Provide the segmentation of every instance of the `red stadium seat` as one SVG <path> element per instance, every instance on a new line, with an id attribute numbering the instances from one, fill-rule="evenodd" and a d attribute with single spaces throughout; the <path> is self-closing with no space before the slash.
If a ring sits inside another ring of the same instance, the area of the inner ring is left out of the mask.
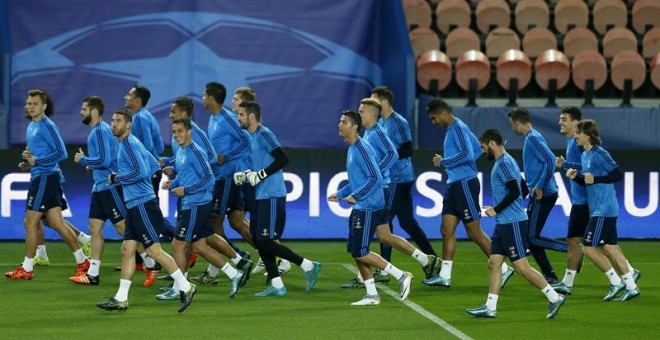
<path id="1" fill-rule="evenodd" d="M 642 46 L 643 52 L 642 54 L 644 58 L 650 58 L 654 57 L 658 53 L 660 53 L 660 27 L 655 27 L 647 32 L 644 36 L 643 40 L 643 44 Z"/>
<path id="2" fill-rule="evenodd" d="M 496 64 L 496 77 L 498 84 L 506 90 L 509 90 L 510 80 L 514 78 L 518 79 L 518 84 L 517 89 L 520 90 L 527 86 L 531 78 L 532 65 L 526 54 L 519 50 L 512 49 L 504 52 L 499 57 Z"/>
<path id="3" fill-rule="evenodd" d="M 589 10 L 585 2 L 581 0 L 559 0 L 554 11 L 554 21 L 557 31 L 561 33 L 565 33 L 569 30 L 569 26 L 572 25 L 576 27 L 586 28 L 589 20 Z"/>
<path id="4" fill-rule="evenodd" d="M 490 58 L 495 58 L 499 56 L 506 51 L 511 49 L 518 50 L 520 49 L 520 40 L 517 35 L 514 31 L 508 28 L 500 27 L 493 30 L 489 33 L 486 39 L 485 46 L 486 44 L 486 55 Z"/>
<path id="5" fill-rule="evenodd" d="M 584 28 L 576 28 L 571 30 L 565 35 L 563 43 L 563 50 L 565 54 L 569 57 L 574 57 L 578 53 L 582 51 L 598 51 L 598 40 L 595 34 L 591 30 Z"/>
<path id="6" fill-rule="evenodd" d="M 524 53 L 532 58 L 536 58 L 540 54 L 545 51 L 551 49 L 557 49 L 557 42 L 556 35 L 552 33 L 549 29 L 541 27 L 537 27 L 525 32 L 522 43 Z"/>
<path id="7" fill-rule="evenodd" d="M 503 0 L 481 0 L 477 6 L 476 11 L 476 16 L 477 26 L 481 33 L 488 34 L 491 30 L 491 26 L 500 27 L 504 27 L 506 28 L 510 26 L 510 12 L 509 5 Z"/>
<path id="8" fill-rule="evenodd" d="M 443 53 L 437 50 L 432 50 L 421 55 L 417 62 L 417 80 L 421 87 L 427 91 L 431 91 L 431 80 L 437 80 L 438 84 L 438 91 L 445 89 L 451 81 L 452 77 L 452 66 L 449 57 Z"/>
<path id="9" fill-rule="evenodd" d="M 471 50 L 463 53 L 458 59 L 456 63 L 456 81 L 462 89 L 468 91 L 470 79 L 476 79 L 477 85 L 477 90 L 483 89 L 488 83 L 490 79 L 490 72 L 491 66 L 488 57 L 482 52 L 475 50 Z"/>
<path id="10" fill-rule="evenodd" d="M 625 51 L 637 51 L 637 40 L 633 32 L 623 27 L 617 27 L 608 31 L 605 35 L 603 39 L 603 54 L 607 59 L 615 56 L 618 52 Z"/>
<path id="11" fill-rule="evenodd" d="M 637 33 L 642 34 L 646 32 L 646 27 L 649 25 L 655 27 L 660 26 L 660 0 L 639 0 L 634 3 L 632 11 L 632 26 Z"/>
<path id="12" fill-rule="evenodd" d="M 471 11 L 468 3 L 464 0 L 442 0 L 438 5 L 436 9 L 436 25 L 443 34 L 449 34 L 451 26 L 462 27 L 469 27 L 471 22 Z"/>
<path id="13" fill-rule="evenodd" d="M 452 30 L 447 37 L 445 42 L 446 50 L 447 55 L 451 58 L 457 58 L 466 51 L 471 50 L 480 50 L 480 40 L 477 34 L 469 28 L 462 28 L 464 27 Z"/>
<path id="14" fill-rule="evenodd" d="M 413 30 L 408 34 L 410 38 L 415 58 L 417 58 L 422 54 L 428 51 L 433 50 L 440 50 L 440 40 L 435 32 L 428 28 L 424 28 L 420 27 Z"/>
<path id="15" fill-rule="evenodd" d="M 625 4 L 620 0 L 599 0 L 595 5 L 593 9 L 593 23 L 597 32 L 604 34 L 608 31 L 608 26 L 617 27 L 625 27 L 627 24 L 627 9 Z"/>
<path id="16" fill-rule="evenodd" d="M 632 79 L 632 89 L 635 90 L 639 88 L 644 82 L 646 75 L 646 65 L 643 58 L 635 51 L 621 51 L 614 56 L 611 65 L 611 76 L 612 82 L 617 89 L 624 90 L 624 83 L 626 79 Z"/>
<path id="17" fill-rule="evenodd" d="M 403 6 L 404 12 L 406 19 L 407 24 L 409 28 L 414 25 L 421 27 L 428 28 L 431 26 L 432 18 L 432 12 L 429 3 L 423 0 L 403 0 Z"/>
<path id="18" fill-rule="evenodd" d="M 548 50 L 539 55 L 535 62 L 535 79 L 537 84 L 544 90 L 548 90 L 550 81 L 552 79 L 556 79 L 557 83 L 557 90 L 561 89 L 568 83 L 570 76 L 570 66 L 568 58 L 561 52 L 557 50 Z"/>
<path id="19" fill-rule="evenodd" d="M 548 5 L 542 0 L 523 0 L 518 2 L 515 8 L 515 22 L 517 30 L 522 34 L 526 33 L 529 29 L 530 25 L 536 27 L 547 28 L 549 23 L 549 12 Z"/>
<path id="20" fill-rule="evenodd" d="M 572 79 L 577 88 L 584 91 L 586 87 L 586 81 L 590 79 L 594 81 L 594 86 L 593 90 L 598 90 L 603 86 L 607 79 L 607 64 L 605 59 L 601 54 L 596 51 L 587 51 L 578 52 L 575 56 L 572 63 Z"/>
<path id="21" fill-rule="evenodd" d="M 650 67 L 651 75 L 650 73 L 651 80 L 654 85 L 656 89 L 660 89 L 660 52 L 654 56 L 650 63 Z"/>

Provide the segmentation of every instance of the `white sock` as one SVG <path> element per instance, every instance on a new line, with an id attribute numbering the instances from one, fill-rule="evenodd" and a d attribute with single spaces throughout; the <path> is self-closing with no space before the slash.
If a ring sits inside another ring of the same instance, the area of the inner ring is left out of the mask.
<path id="1" fill-rule="evenodd" d="M 495 311 L 497 307 L 498 298 L 499 296 L 495 294 L 491 294 L 489 293 L 487 297 L 486 306 L 489 309 L 493 311 Z"/>
<path id="2" fill-rule="evenodd" d="M 312 262 L 309 260 L 305 258 L 303 258 L 302 264 L 299 266 L 306 272 L 311 271 L 313 268 L 314 267 Z M 286 260 L 281 260 L 284 261 Z"/>
<path id="3" fill-rule="evenodd" d="M 383 270 L 398 280 L 403 276 L 403 272 L 399 269 L 394 266 L 390 263 L 388 262 L 386 266 Z"/>
<path id="4" fill-rule="evenodd" d="M 621 278 L 617 275 L 616 271 L 612 268 L 610 268 L 607 272 L 605 272 L 606 278 L 607 276 L 610 281 L 610 284 L 613 285 L 617 285 L 621 284 Z"/>
<path id="5" fill-rule="evenodd" d="M 79 249 L 75 251 L 74 250 L 73 254 L 75 258 L 77 264 L 79 264 L 83 263 L 87 259 L 82 250 L 83 249 Z"/>
<path id="6" fill-rule="evenodd" d="M 630 272 L 633 273 L 635 269 L 632 266 L 628 260 L 626 260 L 627 265 Z"/>
<path id="7" fill-rule="evenodd" d="M 116 300 L 121 302 L 122 301 L 126 301 L 128 298 L 129 289 L 130 289 L 132 281 L 123 279 L 120 279 L 120 285 L 115 297 Z"/>
<path id="8" fill-rule="evenodd" d="M 99 274 L 101 262 L 101 260 L 96 260 L 92 259 L 90 262 L 90 267 L 87 272 L 88 275 L 91 276 L 98 276 Z"/>
<path id="9" fill-rule="evenodd" d="M 32 258 L 24 257 L 24 260 L 22 266 L 24 270 L 28 272 L 32 272 L 33 270 L 34 262 L 34 258 Z"/>
<path id="10" fill-rule="evenodd" d="M 509 270 L 509 267 L 504 261 L 501 266 L 501 272 L 504 273 Z"/>
<path id="11" fill-rule="evenodd" d="M 151 268 L 155 267 L 156 263 L 155 262 L 152 258 L 147 255 L 147 252 L 143 252 L 145 253 L 140 253 L 140 255 L 144 262 L 144 264 L 146 267 L 147 268 Z"/>
<path id="12" fill-rule="evenodd" d="M 378 293 L 376 287 L 375 282 L 373 278 L 369 279 L 364 281 L 367 294 L 368 295 L 376 295 L 377 297 Z"/>
<path id="13" fill-rule="evenodd" d="M 236 254 L 233 258 L 230 259 L 233 264 L 236 265 L 242 260 L 242 258 L 241 256 L 237 251 Z M 211 265 L 212 266 L 213 265 L 209 264 L 209 269 Z"/>
<path id="14" fill-rule="evenodd" d="M 577 273 L 577 270 L 572 270 L 567 268 L 565 272 L 564 279 L 563 277 L 562 283 L 568 287 L 572 287 L 573 286 L 575 277 Z"/>
<path id="15" fill-rule="evenodd" d="M 220 269 L 231 279 L 233 279 L 238 273 L 238 271 L 228 263 L 224 263 L 226 264 Z"/>
<path id="16" fill-rule="evenodd" d="M 451 276 L 453 261 L 442 260 L 442 264 L 441 269 L 439 274 L 441 278 L 446 279 L 451 279 Z"/>
<path id="17" fill-rule="evenodd" d="M 187 292 L 191 287 L 190 284 L 186 279 L 181 270 L 177 268 L 173 273 L 170 273 L 170 276 L 174 279 L 175 283 L 179 288 L 180 292 L 181 291 Z"/>
<path id="18" fill-rule="evenodd" d="M 557 302 L 557 301 L 559 297 L 558 293 L 549 285 L 548 285 L 540 291 L 548 298 L 549 302 L 553 303 Z"/>
<path id="19" fill-rule="evenodd" d="M 47 258 L 47 256 L 46 245 L 38 245 L 37 247 L 36 256 L 39 257 L 43 258 Z"/>
<path id="20" fill-rule="evenodd" d="M 278 276 L 278 277 L 272 279 L 271 281 L 271 285 L 275 288 L 280 289 L 284 287 L 283 281 L 282 281 L 281 277 Z"/>
<path id="21" fill-rule="evenodd" d="M 91 241 L 91 236 L 86 234 L 85 233 L 81 231 L 77 238 L 78 243 L 83 244 Z"/>
<path id="22" fill-rule="evenodd" d="M 209 265 L 207 269 L 207 272 L 209 276 L 213 277 L 217 277 L 219 273 L 219 268 L 214 265 L 210 264 Z"/>
<path id="23" fill-rule="evenodd" d="M 362 276 L 360 271 L 358 269 L 358 272 L 357 277 L 360 282 L 365 282 L 364 278 Z"/>
<path id="24" fill-rule="evenodd" d="M 636 283 L 634 281 L 633 276 L 632 278 L 633 273 L 634 272 L 630 271 L 629 272 L 621 276 L 622 281 L 625 283 L 627 291 L 628 290 L 636 289 L 637 287 Z"/>
<path id="25" fill-rule="evenodd" d="M 418 249 L 417 250 L 416 247 L 411 256 L 419 262 L 422 266 L 426 266 L 428 263 L 428 256 L 422 252 Z"/>

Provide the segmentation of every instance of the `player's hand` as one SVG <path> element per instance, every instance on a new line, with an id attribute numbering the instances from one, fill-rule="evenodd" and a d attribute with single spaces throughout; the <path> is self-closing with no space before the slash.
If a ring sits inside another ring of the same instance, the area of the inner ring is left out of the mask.
<path id="1" fill-rule="evenodd" d="M 115 179 L 117 175 L 117 174 L 113 172 L 114 173 L 111 173 L 108 177 L 108 183 L 113 184 L 117 183 L 115 181 Z"/>
<path id="2" fill-rule="evenodd" d="M 492 206 L 484 206 L 485 210 L 484 213 L 489 217 L 495 217 L 497 214 Z"/>
<path id="3" fill-rule="evenodd" d="M 432 160 L 433 164 L 433 166 L 438 167 L 440 167 L 440 162 L 441 162 L 443 158 L 442 156 L 438 154 L 434 154 L 434 156 Z"/>
<path id="4" fill-rule="evenodd" d="M 246 175 L 248 180 L 252 186 L 255 186 L 268 176 L 265 171 L 266 170 L 262 169 L 258 171 L 253 171 L 249 173 Z"/>
<path id="5" fill-rule="evenodd" d="M 537 200 L 541 200 L 543 196 L 543 190 L 540 188 L 535 187 L 535 188 L 532 189 L 532 197 L 533 197 Z"/>
<path id="6" fill-rule="evenodd" d="M 247 175 L 253 171 L 249 169 L 247 169 L 247 170 L 234 173 L 233 178 L 233 180 L 235 184 L 240 186 L 241 185 L 247 180 Z"/>
<path id="7" fill-rule="evenodd" d="M 560 169 L 563 164 L 565 160 L 563 156 L 564 155 L 560 155 L 560 156 L 556 158 L 556 167 Z"/>
<path id="8" fill-rule="evenodd" d="M 78 152 L 74 154 L 74 162 L 76 163 L 80 163 L 80 159 L 85 156 L 84 151 L 83 153 L 82 148 L 79 148 Z"/>
<path id="9" fill-rule="evenodd" d="M 18 165 L 18 167 L 21 171 L 26 172 L 30 170 L 30 165 L 26 162 L 20 162 Z"/>
<path id="10" fill-rule="evenodd" d="M 179 197 L 181 197 L 185 195 L 185 188 L 183 187 L 178 187 L 171 190 L 173 194 L 174 194 Z"/>
<path id="11" fill-rule="evenodd" d="M 171 181 L 167 180 L 168 181 L 164 181 L 161 186 L 161 189 L 166 190 L 170 189 Z"/>
<path id="12" fill-rule="evenodd" d="M 357 202 L 355 198 L 351 195 L 350 195 L 344 199 L 346 201 L 351 204 L 355 204 Z"/>
<path id="13" fill-rule="evenodd" d="M 173 175 L 174 171 L 172 167 L 173 166 L 167 166 L 162 169 L 162 173 L 169 177 Z"/>
<path id="14" fill-rule="evenodd" d="M 220 166 L 221 165 L 225 163 L 225 159 L 223 154 L 218 153 L 217 156 L 217 162 Z"/>
<path id="15" fill-rule="evenodd" d="M 31 166 L 34 166 L 36 161 L 36 157 L 33 156 L 30 152 L 28 148 L 26 147 L 22 154 L 22 158 Z"/>
<path id="16" fill-rule="evenodd" d="M 334 194 L 329 195 L 327 198 L 328 201 L 331 202 L 337 202 L 339 201 L 338 196 L 335 192 Z"/>
<path id="17" fill-rule="evenodd" d="M 568 178 L 572 180 L 576 178 L 577 176 L 577 170 L 572 168 L 567 170 L 566 175 Z"/>
<path id="18" fill-rule="evenodd" d="M 586 184 L 594 184 L 594 175 L 591 173 L 585 173 L 584 175 L 584 179 Z"/>

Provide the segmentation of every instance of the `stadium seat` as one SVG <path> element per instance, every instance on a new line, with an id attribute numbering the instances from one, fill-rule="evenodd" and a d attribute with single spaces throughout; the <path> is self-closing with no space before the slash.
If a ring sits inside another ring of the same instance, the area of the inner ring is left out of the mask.
<path id="1" fill-rule="evenodd" d="M 537 27 L 530 30 L 525 33 L 522 43 L 523 50 L 528 57 L 535 58 L 540 54 L 545 51 L 551 49 L 557 49 L 557 40 L 556 35 L 552 33 L 549 29 L 541 27 Z"/>
<path id="2" fill-rule="evenodd" d="M 531 78 L 532 65 L 527 55 L 523 51 L 512 49 L 501 54 L 497 60 L 496 65 L 496 78 L 499 85 L 506 90 L 510 90 L 510 80 L 514 78 L 517 79 L 517 90 L 520 90 L 527 86 Z"/>
<path id="3" fill-rule="evenodd" d="M 450 58 L 457 58 L 466 51 L 471 50 L 480 50 L 480 45 L 481 45 L 479 37 L 476 33 L 469 28 L 462 27 L 453 30 L 450 32 L 445 41 L 446 53 Z"/>
<path id="4" fill-rule="evenodd" d="M 436 6 L 436 25 L 441 32 L 445 34 L 449 33 L 452 27 L 469 27 L 471 22 L 471 11 L 468 3 L 464 0 L 443 0 Z"/>
<path id="5" fill-rule="evenodd" d="M 647 26 L 657 27 L 660 26 L 660 0 L 639 0 L 634 3 L 632 11 L 632 26 L 635 31 L 640 34 L 644 34 L 647 30 Z"/>
<path id="6" fill-rule="evenodd" d="M 470 50 L 461 54 L 456 62 L 456 81 L 463 90 L 469 90 L 469 83 L 470 79 L 477 79 L 477 90 L 483 89 L 488 83 L 490 79 L 490 72 L 491 66 L 488 57 L 483 53 L 477 50 Z"/>
<path id="7" fill-rule="evenodd" d="M 615 56 L 618 52 L 625 51 L 637 51 L 637 40 L 633 32 L 623 27 L 617 27 L 608 31 L 605 35 L 603 39 L 603 55 L 607 58 L 611 58 Z"/>
<path id="8" fill-rule="evenodd" d="M 561 52 L 557 50 L 548 50 L 539 55 L 535 62 L 535 79 L 537 84 L 544 90 L 549 90 L 550 88 L 549 84 L 551 79 L 556 79 L 557 90 L 562 89 L 567 83 L 570 77 L 570 66 L 568 58 Z"/>
<path id="9" fill-rule="evenodd" d="M 496 58 L 506 51 L 511 49 L 518 50 L 520 49 L 520 40 L 515 32 L 508 28 L 500 27 L 491 31 L 488 35 L 486 39 L 485 45 L 486 49 L 486 55 L 490 58 Z"/>
<path id="10" fill-rule="evenodd" d="M 567 57 L 574 57 L 578 53 L 582 51 L 598 51 L 598 40 L 594 32 L 586 28 L 574 28 L 567 33 L 564 38 L 563 45 L 563 50 Z"/>
<path id="11" fill-rule="evenodd" d="M 593 23 L 597 32 L 604 34 L 612 27 L 625 27 L 628 21 L 626 5 L 620 0 L 600 0 L 593 6 Z"/>
<path id="12" fill-rule="evenodd" d="M 481 33 L 487 34 L 491 31 L 491 27 L 502 27 L 509 28 L 511 19 L 509 5 L 503 0 L 483 0 L 478 3 L 476 10 L 476 16 L 477 26 Z"/>
<path id="13" fill-rule="evenodd" d="M 569 31 L 571 25 L 578 28 L 586 28 L 589 20 L 589 10 L 587 4 L 581 0 L 560 0 L 555 7 L 554 14 L 554 22 L 556 30 L 561 33 L 564 34 Z"/>
<path id="14" fill-rule="evenodd" d="M 417 80 L 420 86 L 427 91 L 432 91 L 432 81 L 437 80 L 437 87 L 436 91 L 440 91 L 446 88 L 451 81 L 452 77 L 452 66 L 449 57 L 445 54 L 437 50 L 434 50 L 423 53 L 417 61 Z"/>
<path id="15" fill-rule="evenodd" d="M 660 90 L 660 53 L 657 53 L 652 59 L 650 63 L 650 77 L 652 82 L 656 88 Z"/>
<path id="16" fill-rule="evenodd" d="M 644 83 L 646 75 L 646 65 L 643 58 L 635 51 L 621 51 L 616 54 L 613 59 L 611 65 L 611 79 L 614 86 L 618 89 L 624 91 L 624 84 L 626 79 L 632 79 L 632 90 L 636 90 Z"/>
<path id="17" fill-rule="evenodd" d="M 607 64 L 605 59 L 601 54 L 596 51 L 587 50 L 578 53 L 574 56 L 572 64 L 572 80 L 576 87 L 583 91 L 585 90 L 587 80 L 593 80 L 593 90 L 598 90 L 603 86 L 607 79 Z"/>
<path id="18" fill-rule="evenodd" d="M 515 8 L 515 24 L 517 29 L 521 34 L 525 34 L 532 27 L 536 27 L 547 28 L 549 23 L 549 12 L 548 5 L 542 0 L 523 0 L 518 2 Z"/>
<path id="19" fill-rule="evenodd" d="M 435 32 L 428 28 L 418 27 L 420 28 L 413 29 L 409 34 L 414 54 L 416 59 L 422 54 L 428 51 L 433 50 L 440 50 L 440 40 Z"/>
<path id="20" fill-rule="evenodd" d="M 656 27 L 646 32 L 643 39 L 642 48 L 643 51 L 642 54 L 644 58 L 650 58 L 654 57 L 658 53 L 660 53 L 660 27 Z"/>
<path id="21" fill-rule="evenodd" d="M 408 28 L 412 26 L 428 28 L 431 26 L 432 18 L 432 13 L 431 8 L 429 3 L 423 0 L 403 0 L 403 7 L 406 20 Z"/>

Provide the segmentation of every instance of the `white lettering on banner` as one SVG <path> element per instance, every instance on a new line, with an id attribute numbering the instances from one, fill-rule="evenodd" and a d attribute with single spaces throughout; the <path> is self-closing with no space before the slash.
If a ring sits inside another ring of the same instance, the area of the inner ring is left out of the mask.
<path id="1" fill-rule="evenodd" d="M 326 195 L 324 199 L 328 196 L 337 192 L 341 183 L 342 182 L 348 180 L 347 172 L 345 171 L 337 174 L 332 177 L 327 186 Z M 328 205 L 331 211 L 336 215 L 340 217 L 349 217 L 351 209 L 350 207 L 346 209 L 342 207 L 336 202 L 328 202 Z"/>
<path id="2" fill-rule="evenodd" d="M 637 217 L 645 217 L 654 214 L 658 207 L 658 193 L 659 189 L 658 172 L 649 172 L 649 201 L 647 206 L 643 208 L 638 208 L 635 203 L 634 198 L 634 178 L 635 174 L 632 172 L 625 172 L 624 183 L 624 204 L 626 211 L 628 211 L 630 215 Z"/>
<path id="3" fill-rule="evenodd" d="M 563 180 L 562 179 L 562 175 L 559 171 L 554 173 L 555 180 L 558 186 L 558 197 L 557 201 L 554 205 L 560 205 L 562 208 L 565 216 L 569 216 L 572 205 L 570 196 Z"/>
<path id="4" fill-rule="evenodd" d="M 297 175 L 293 173 L 287 172 L 282 173 L 285 181 L 291 182 L 292 186 L 291 192 L 287 193 L 286 200 L 288 202 L 294 201 L 298 199 L 302 196 L 303 192 L 303 188 L 304 186 L 301 178 Z M 310 180 L 311 183 L 311 178 Z M 310 176 L 311 177 L 311 173 Z"/>
<path id="5" fill-rule="evenodd" d="M 320 217 L 320 174 L 317 172 L 310 172 L 309 177 L 309 217 Z"/>
<path id="6" fill-rule="evenodd" d="M 162 184 L 168 180 L 170 179 L 166 176 L 162 176 L 161 181 L 159 185 L 158 197 L 159 203 L 163 217 L 169 217 L 169 198 L 170 194 L 168 190 L 164 189 L 162 189 Z M 176 216 L 176 210 L 175 212 L 175 218 Z"/>
<path id="7" fill-rule="evenodd" d="M 419 193 L 433 202 L 433 206 L 431 208 L 427 208 L 416 206 L 415 214 L 421 217 L 434 217 L 441 214 L 443 197 L 438 191 L 428 186 L 428 181 L 436 181 L 440 183 L 442 182 L 442 174 L 434 171 L 430 171 L 419 174 L 416 180 L 416 187 Z"/>
<path id="8" fill-rule="evenodd" d="M 1 199 L 0 208 L 2 217 L 11 217 L 11 200 L 25 201 L 28 193 L 28 190 L 12 190 L 11 187 L 13 183 L 29 183 L 31 175 L 28 173 L 11 173 L 3 177 L 0 187 L 1 193 Z M 72 213 L 69 207 L 67 210 L 62 211 L 63 217 L 72 217 Z M 66 195 L 62 196 L 66 199 Z"/>

